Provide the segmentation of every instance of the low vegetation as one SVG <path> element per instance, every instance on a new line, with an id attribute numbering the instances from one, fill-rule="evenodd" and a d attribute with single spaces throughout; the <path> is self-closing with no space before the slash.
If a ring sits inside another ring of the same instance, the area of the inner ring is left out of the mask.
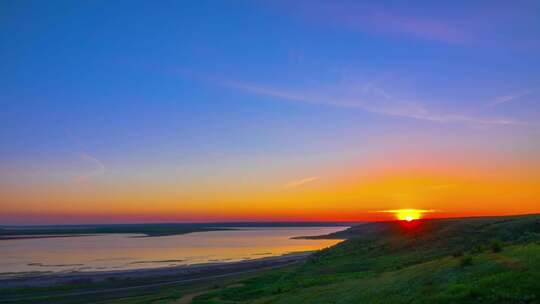
<path id="1" fill-rule="evenodd" d="M 241 287 L 211 291 L 194 298 L 193 304 L 258 303 L 540 303 L 540 215 L 529 216 L 416 221 L 410 224 L 395 222 L 364 224 L 334 235 L 334 237 L 347 236 L 348 240 L 316 254 L 306 263 L 293 268 L 273 271 L 244 281 Z"/>

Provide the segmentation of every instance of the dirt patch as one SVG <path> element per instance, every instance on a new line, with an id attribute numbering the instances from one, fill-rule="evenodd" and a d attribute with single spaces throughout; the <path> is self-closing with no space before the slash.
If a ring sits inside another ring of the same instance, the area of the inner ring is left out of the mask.
<path id="1" fill-rule="evenodd" d="M 205 293 L 210 292 L 208 291 L 202 291 L 196 293 L 188 294 L 179 299 L 179 300 L 173 303 L 177 304 L 190 304 L 194 298 Z"/>
<path id="2" fill-rule="evenodd" d="M 518 270 L 522 268 L 522 267 L 519 262 L 515 260 L 508 257 L 496 254 L 493 254 L 492 257 L 494 260 L 501 264 L 502 264 L 507 267 L 514 270 Z"/>
<path id="3" fill-rule="evenodd" d="M 203 290 L 205 291 L 201 291 L 194 293 L 188 294 L 184 296 L 175 302 L 173 303 L 178 304 L 191 304 L 194 298 L 200 295 L 204 294 L 208 292 L 215 291 L 213 290 Z M 237 284 L 232 284 L 225 287 L 225 288 L 229 288 L 242 287 L 245 285 L 241 283 L 235 283 Z"/>

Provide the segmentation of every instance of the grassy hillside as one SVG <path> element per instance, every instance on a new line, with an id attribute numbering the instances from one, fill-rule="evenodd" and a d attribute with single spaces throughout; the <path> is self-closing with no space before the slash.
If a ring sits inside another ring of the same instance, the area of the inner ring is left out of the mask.
<path id="1" fill-rule="evenodd" d="M 218 290 L 199 295 L 192 300 L 194 304 L 224 303 L 540 303 L 540 215 L 525 216 L 415 221 L 411 223 L 393 222 L 364 224 L 334 235 L 334 237 L 349 237 L 347 241 L 314 255 L 307 263 L 291 268 L 273 271 L 243 281 L 236 287 Z"/>

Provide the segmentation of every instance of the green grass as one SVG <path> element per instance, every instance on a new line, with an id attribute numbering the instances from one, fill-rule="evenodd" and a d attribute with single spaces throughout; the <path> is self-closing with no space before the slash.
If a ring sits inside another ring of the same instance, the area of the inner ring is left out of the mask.
<path id="1" fill-rule="evenodd" d="M 243 281 L 244 286 L 210 292 L 195 298 L 193 304 L 244 303 L 540 303 L 540 216 L 535 216 L 422 221 L 417 227 L 404 228 L 400 223 L 375 223 L 360 226 L 344 232 L 350 239 L 332 248 L 320 252 L 303 265 L 284 270 L 274 271 Z"/>

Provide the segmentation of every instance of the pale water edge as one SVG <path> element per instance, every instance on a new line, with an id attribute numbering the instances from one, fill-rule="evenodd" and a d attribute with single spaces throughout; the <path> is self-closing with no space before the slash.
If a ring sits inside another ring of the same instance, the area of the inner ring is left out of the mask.
<path id="1" fill-rule="evenodd" d="M 323 235 L 343 230 L 349 227 L 276 227 L 268 228 L 258 227 L 224 231 L 197 232 L 179 235 L 155 237 L 141 237 L 136 234 L 111 234 L 70 237 L 5 240 L 0 243 L 0 277 L 9 277 L 33 274 L 102 271 L 140 269 L 219 262 L 231 262 L 275 256 L 296 252 L 317 250 L 331 246 L 341 241 L 320 239 L 313 240 L 293 239 L 293 237 Z"/>

